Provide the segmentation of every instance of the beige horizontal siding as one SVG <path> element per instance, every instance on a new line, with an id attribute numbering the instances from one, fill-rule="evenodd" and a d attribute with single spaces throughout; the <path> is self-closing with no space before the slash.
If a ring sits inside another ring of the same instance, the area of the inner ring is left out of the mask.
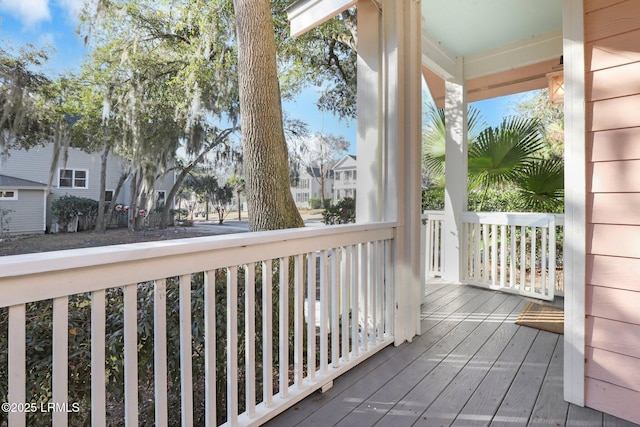
<path id="1" fill-rule="evenodd" d="M 640 159 L 640 47 L 640 0 L 585 0 L 585 71 L 587 151 L 587 249 L 586 294 L 585 405 L 640 424 L 640 294 Z"/>

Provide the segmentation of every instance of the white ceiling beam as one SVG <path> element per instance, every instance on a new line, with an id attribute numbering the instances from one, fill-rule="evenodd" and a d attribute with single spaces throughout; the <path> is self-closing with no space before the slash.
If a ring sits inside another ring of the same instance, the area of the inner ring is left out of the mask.
<path id="1" fill-rule="evenodd" d="M 422 33 L 422 64 L 447 81 L 458 80 L 463 76 L 456 76 L 456 57 L 445 48 L 441 43 L 436 40 L 429 34 L 423 30 Z"/>
<path id="2" fill-rule="evenodd" d="M 293 38 L 303 34 L 340 13 L 356 4 L 358 0 L 298 0 L 287 8 L 287 13 L 290 24 L 290 32 Z"/>
<path id="3" fill-rule="evenodd" d="M 562 30 L 558 30 L 541 35 L 533 37 L 503 46 L 499 48 L 483 52 L 465 57 L 464 62 L 465 66 L 464 70 L 465 76 L 465 80 L 468 80 L 501 72 L 537 63 L 555 58 L 559 60 L 563 50 L 563 41 Z"/>

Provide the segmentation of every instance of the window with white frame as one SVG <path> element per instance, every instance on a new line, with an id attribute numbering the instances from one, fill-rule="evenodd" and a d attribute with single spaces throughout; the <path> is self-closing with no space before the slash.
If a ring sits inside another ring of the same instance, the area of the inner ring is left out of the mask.
<path id="1" fill-rule="evenodd" d="M 77 188 L 84 189 L 88 188 L 88 171 L 81 169 L 59 169 L 59 188 Z"/>
<path id="2" fill-rule="evenodd" d="M 0 190 L 0 200 L 18 200 L 18 190 L 15 190 L 11 189 L 13 190 Z"/>
<path id="3" fill-rule="evenodd" d="M 308 189 L 309 187 L 309 179 L 300 179 L 298 184 L 298 188 L 303 189 Z"/>
<path id="4" fill-rule="evenodd" d="M 335 172 L 334 177 L 335 180 L 338 181 L 340 180 L 340 172 Z"/>
<path id="5" fill-rule="evenodd" d="M 309 198 L 309 194 L 305 192 L 306 193 L 297 193 L 296 196 L 296 202 L 299 203 L 303 203 L 308 202 Z"/>
<path id="6" fill-rule="evenodd" d="M 158 208 L 164 207 L 166 202 L 166 192 L 163 190 L 156 190 L 155 193 L 155 207 Z"/>

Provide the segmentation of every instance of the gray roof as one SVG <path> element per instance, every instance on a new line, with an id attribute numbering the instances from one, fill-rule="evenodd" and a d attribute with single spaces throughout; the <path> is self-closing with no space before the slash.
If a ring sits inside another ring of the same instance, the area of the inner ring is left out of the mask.
<path id="1" fill-rule="evenodd" d="M 43 189 L 43 190 L 47 187 L 46 184 L 14 177 L 9 176 L 0 174 L 0 187 L 20 188 L 28 188 Z"/>

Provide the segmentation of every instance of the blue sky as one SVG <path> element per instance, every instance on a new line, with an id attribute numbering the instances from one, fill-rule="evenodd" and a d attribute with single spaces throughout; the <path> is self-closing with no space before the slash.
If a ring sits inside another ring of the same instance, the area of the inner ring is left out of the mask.
<path id="1" fill-rule="evenodd" d="M 38 47 L 49 47 L 54 50 L 47 68 L 52 73 L 59 73 L 76 70 L 86 52 L 83 41 L 75 34 L 78 22 L 76 16 L 82 6 L 84 0 L 0 0 L 0 38 L 5 49 L 10 46 L 15 47 L 30 43 Z M 301 119 L 308 123 L 310 131 L 342 135 L 352 143 L 350 154 L 355 154 L 356 125 L 354 121 L 343 120 L 329 113 L 318 111 L 315 105 L 318 98 L 317 88 L 305 88 L 295 101 L 284 102 L 283 107 L 291 117 Z M 481 111 L 488 125 L 497 126 L 503 117 L 513 114 L 513 108 L 518 98 L 524 95 L 513 96 L 500 98 L 474 103 Z"/>

